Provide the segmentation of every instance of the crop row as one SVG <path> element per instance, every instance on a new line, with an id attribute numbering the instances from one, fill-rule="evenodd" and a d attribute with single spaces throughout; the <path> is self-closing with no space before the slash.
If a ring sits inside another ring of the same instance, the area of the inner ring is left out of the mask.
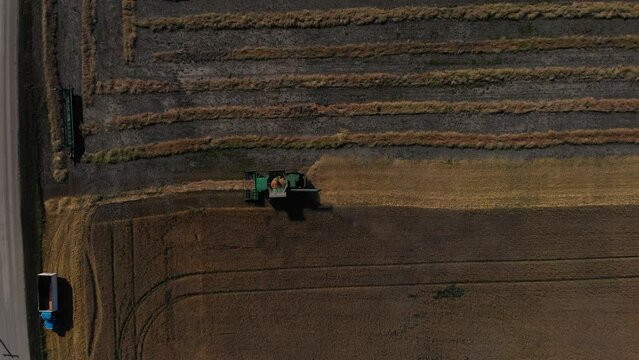
<path id="1" fill-rule="evenodd" d="M 526 4 L 504 3 L 466 5 L 451 7 L 415 6 L 388 8 L 365 7 L 324 10 L 305 10 L 286 12 L 215 13 L 198 14 L 179 17 L 164 17 L 149 19 L 141 19 L 136 22 L 137 26 L 157 31 L 164 30 L 239 29 L 264 28 L 322 28 L 352 25 L 367 25 L 438 19 L 449 19 L 471 21 L 494 20 L 516 20 L 542 18 L 588 18 L 606 19 L 619 18 L 626 19 L 639 17 L 639 5 L 635 2 L 591 2 L 585 1 L 568 3 L 542 3 Z"/>
<path id="2" fill-rule="evenodd" d="M 487 149 L 518 149 L 543 148 L 559 145 L 596 145 L 618 143 L 639 144 L 639 128 L 618 128 L 602 130 L 583 130 L 501 134 L 485 134 L 431 131 L 417 132 L 351 133 L 341 133 L 325 136 L 278 136 L 274 137 L 253 135 L 216 138 L 209 137 L 181 139 L 143 145 L 111 149 L 85 154 L 82 160 L 87 163 L 118 163 L 142 159 L 146 159 L 213 150 L 269 148 L 274 149 L 335 149 L 347 146 L 373 147 L 420 146 L 458 148 Z"/>
<path id="3" fill-rule="evenodd" d="M 83 101 L 86 106 L 91 106 L 94 92 L 97 79 L 96 68 L 97 59 L 96 41 L 94 35 L 95 26 L 97 17 L 96 0 L 82 0 L 82 30 L 81 34 L 82 80 L 82 91 Z"/>
<path id="4" fill-rule="evenodd" d="M 41 26 L 42 36 L 42 50 L 46 100 L 48 114 L 49 132 L 52 153 L 50 166 L 53 178 L 57 182 L 62 182 L 67 178 L 68 174 L 67 166 L 62 145 L 61 130 L 61 112 L 59 92 L 56 89 L 60 87 L 57 58 L 57 24 L 58 18 L 55 0 L 42 0 L 42 22 Z"/>
<path id="5" fill-rule="evenodd" d="M 494 114 L 498 113 L 519 114 L 538 112 L 639 112 L 639 99 L 607 99 L 580 98 L 574 99 L 531 101 L 509 100 L 448 102 L 450 101 L 403 101 L 336 104 L 329 105 L 309 104 L 279 105 L 259 107 L 251 106 L 224 106 L 181 108 L 171 109 L 164 112 L 149 112 L 123 116 L 116 116 L 107 123 L 109 128 L 121 130 L 126 129 L 137 129 L 156 124 L 221 119 L 268 119 L 291 118 L 338 117 L 372 116 L 377 115 L 406 115 L 429 114 L 461 113 L 476 114 Z"/>
<path id="6" fill-rule="evenodd" d="M 209 52 L 196 50 L 182 50 L 154 53 L 153 55 L 158 61 L 178 63 L 189 62 L 236 60 L 266 60 L 295 58 L 299 59 L 338 58 L 361 58 L 387 56 L 406 54 L 415 55 L 434 53 L 439 54 L 494 54 L 511 52 L 544 51 L 563 49 L 581 49 L 606 48 L 635 49 L 639 47 L 639 35 L 626 35 L 614 37 L 582 36 L 568 36 L 552 38 L 535 37 L 518 39 L 503 39 L 472 42 L 442 42 L 436 43 L 420 41 L 350 44 L 342 45 L 321 45 L 298 47 L 246 47 L 238 49 L 221 50 Z"/>
<path id="7" fill-rule="evenodd" d="M 131 94 L 185 92 L 202 92 L 220 90 L 262 90 L 286 88 L 362 88 L 385 87 L 423 87 L 466 86 L 475 84 L 520 81 L 555 81 L 559 80 L 582 81 L 597 81 L 610 80 L 639 81 L 639 66 L 616 66 L 612 67 L 549 67 L 527 68 L 486 68 L 434 71 L 404 74 L 390 73 L 334 74 L 319 74 L 289 75 L 262 77 L 240 77 L 189 79 L 178 82 L 124 78 L 99 81 L 96 86 L 96 93 L 101 94 Z"/>
<path id="8" fill-rule="evenodd" d="M 136 0 L 122 0 L 122 14 L 123 52 L 124 61 L 128 63 L 133 60 L 133 51 L 137 36 L 137 30 L 134 24 L 135 22 L 135 16 Z"/>

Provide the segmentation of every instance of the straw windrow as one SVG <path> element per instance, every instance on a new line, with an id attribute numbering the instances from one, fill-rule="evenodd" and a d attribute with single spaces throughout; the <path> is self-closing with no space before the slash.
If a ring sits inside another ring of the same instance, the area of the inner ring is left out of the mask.
<path id="1" fill-rule="evenodd" d="M 549 67 L 527 68 L 484 68 L 437 71 L 404 74 L 392 73 L 332 74 L 289 75 L 262 77 L 242 77 L 187 79 L 179 83 L 174 83 L 166 81 L 135 79 L 128 78 L 99 81 L 97 87 L 97 94 L 131 94 L 185 92 L 201 92 L 225 90 L 269 90 L 287 88 L 352 88 L 397 87 L 433 87 L 462 86 L 519 81 L 560 81 L 565 80 L 585 82 L 590 81 L 594 82 L 608 80 L 639 81 L 639 66 L 616 66 L 612 67 Z"/>
<path id="2" fill-rule="evenodd" d="M 63 149 L 61 130 L 62 126 L 60 100 L 59 94 L 57 90 L 60 86 L 57 57 L 57 24 L 58 18 L 56 6 L 56 0 L 42 0 L 42 48 L 46 101 L 48 113 L 49 131 L 51 146 L 51 164 L 50 162 L 52 176 L 56 182 L 61 182 L 65 181 L 68 175 L 67 165 Z"/>
<path id="3" fill-rule="evenodd" d="M 182 63 L 237 60 L 266 60 L 283 59 L 362 58 L 388 56 L 406 54 L 410 55 L 433 54 L 491 54 L 568 49 L 589 49 L 602 48 L 635 49 L 639 47 L 639 36 L 633 35 L 614 37 L 569 36 L 553 38 L 545 38 L 535 37 L 520 39 L 503 39 L 472 42 L 447 42 L 437 43 L 418 41 L 352 44 L 340 45 L 320 45 L 300 47 L 248 47 L 208 52 L 195 49 L 161 52 L 153 54 L 156 60 L 165 62 Z"/>
<path id="4" fill-rule="evenodd" d="M 228 29 L 291 28 L 323 28 L 352 25 L 367 25 L 439 19 L 474 21 L 497 20 L 515 20 L 545 18 L 549 19 L 562 18 L 633 19 L 639 17 L 639 3 L 614 1 L 612 2 L 575 2 L 567 4 L 547 3 L 523 4 L 505 3 L 465 5 L 452 7 L 415 6 L 388 8 L 378 8 L 368 7 L 325 10 L 305 10 L 286 12 L 215 13 L 200 14 L 177 17 L 164 17 L 138 20 L 137 26 L 157 31 L 166 30 L 173 31 L 177 30 Z"/>
<path id="5" fill-rule="evenodd" d="M 600 112 L 604 113 L 617 112 L 639 112 L 639 99 L 606 99 L 581 98 L 575 99 L 533 101 L 510 100 L 450 102 L 446 101 L 407 101 L 356 103 L 326 105 L 312 104 L 278 105 L 261 107 L 247 106 L 228 106 L 181 108 L 171 109 L 164 112 L 155 113 L 149 112 L 123 116 L 116 116 L 107 123 L 109 128 L 118 130 L 131 129 L 137 129 L 156 124 L 225 119 L 239 119 L 244 120 L 259 119 L 304 118 L 331 117 L 344 117 L 390 115 L 443 114 L 449 113 L 462 114 L 495 114 L 499 113 L 510 114 L 522 114 L 534 112 Z"/>
<path id="6" fill-rule="evenodd" d="M 347 146 L 373 147 L 420 146 L 480 149 L 519 149 L 542 148 L 559 145 L 597 145 L 618 143 L 627 144 L 639 144 L 639 128 L 619 128 L 602 130 L 578 130 L 558 132 L 554 131 L 543 132 L 501 134 L 484 134 L 430 131 L 420 132 L 415 131 L 374 133 L 341 133 L 325 136 L 279 136 L 275 137 L 251 135 L 245 136 L 232 136 L 221 138 L 208 137 L 183 139 L 129 147 L 117 148 L 85 154 L 83 161 L 87 163 L 118 163 L 142 159 L 147 159 L 213 150 L 236 149 L 251 149 L 262 148 L 300 150 L 305 149 L 335 149 Z"/>

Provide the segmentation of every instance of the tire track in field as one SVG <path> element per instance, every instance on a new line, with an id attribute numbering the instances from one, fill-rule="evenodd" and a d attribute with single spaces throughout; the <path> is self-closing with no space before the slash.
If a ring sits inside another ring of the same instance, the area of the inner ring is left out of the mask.
<path id="1" fill-rule="evenodd" d="M 418 282 L 414 283 L 383 285 L 368 285 L 346 286 L 294 288 L 284 289 L 260 289 L 233 291 L 221 291 L 199 292 L 189 293 L 174 297 L 170 304 L 164 303 L 153 311 L 151 315 L 145 322 L 140 332 L 140 337 L 136 351 L 136 359 L 142 359 L 146 337 L 155 321 L 160 317 L 166 307 L 173 306 L 181 302 L 195 297 L 206 296 L 216 296 L 246 294 L 263 293 L 277 293 L 290 292 L 344 290 L 355 289 L 424 286 L 450 285 L 452 282 Z M 503 284 L 537 283 L 560 282 L 585 282 L 635 280 L 639 279 L 639 275 L 628 275 L 624 276 L 608 276 L 576 278 L 545 279 L 523 280 L 485 281 L 453 282 L 458 285 L 480 285 Z"/>
<path id="2" fill-rule="evenodd" d="M 632 260 L 639 260 L 639 256 L 617 256 L 615 257 L 594 257 L 572 258 L 537 259 L 493 260 L 445 261 L 406 263 L 340 265 L 330 266 L 271 268 L 219 271 L 207 271 L 184 274 L 171 277 L 159 282 L 146 291 L 136 302 L 123 319 L 118 336 L 117 348 L 119 352 L 123 337 L 130 323 L 131 316 L 152 296 L 160 289 L 168 288 L 169 284 L 195 277 L 209 275 L 232 274 L 236 275 L 246 273 L 254 274 L 276 272 L 293 272 L 309 270 L 342 270 L 347 269 L 405 267 L 441 265 L 467 265 L 496 264 L 513 264 L 564 263 L 578 263 Z M 624 278 L 628 276 L 634 277 L 636 275 L 624 275 L 622 276 L 604 276 L 573 278 L 544 279 L 540 278 L 536 279 L 496 280 L 447 281 L 413 282 L 405 284 L 365 284 L 338 286 L 296 287 L 272 289 L 254 289 L 220 290 L 211 292 L 210 295 L 221 294 L 238 294 L 256 292 L 276 292 L 334 288 L 369 287 L 424 285 L 443 285 L 452 283 L 461 284 L 509 283 L 528 282 L 561 281 L 592 279 L 605 279 Z M 148 329 L 146 320 L 138 335 L 143 336 Z M 143 346 L 144 340 L 137 341 L 138 345 Z M 171 302 L 181 297 L 173 297 Z"/>
<path id="3" fill-rule="evenodd" d="M 97 322 L 101 317 L 102 295 L 98 285 L 98 279 L 96 270 L 87 249 L 85 249 L 85 260 L 87 265 L 88 275 L 90 282 L 91 289 L 89 290 L 92 295 L 92 303 L 93 309 L 90 326 L 88 327 L 87 350 L 87 358 L 91 359 L 93 354 L 93 349 L 95 348 L 97 340 L 95 334 L 99 332 L 101 327 L 101 322 Z"/>

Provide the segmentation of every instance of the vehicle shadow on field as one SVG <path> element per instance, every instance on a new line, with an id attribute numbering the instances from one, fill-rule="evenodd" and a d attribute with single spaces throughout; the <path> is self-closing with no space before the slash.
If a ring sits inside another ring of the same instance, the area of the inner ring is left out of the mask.
<path id="1" fill-rule="evenodd" d="M 58 310 L 56 314 L 57 320 L 55 331 L 59 336 L 64 337 L 67 331 L 71 330 L 73 327 L 73 290 L 70 284 L 66 279 L 58 277 Z"/>
<path id="2" fill-rule="evenodd" d="M 305 221 L 304 209 L 315 211 L 331 211 L 332 207 L 323 205 L 321 204 L 320 195 L 321 192 L 290 192 L 285 199 L 271 199 L 270 202 L 274 209 L 279 212 L 283 211 L 287 213 L 289 220 L 294 221 Z M 307 180 L 307 188 L 310 189 L 316 189 L 311 182 Z"/>
<path id="3" fill-rule="evenodd" d="M 81 126 L 84 121 L 83 116 L 83 106 L 81 97 L 78 95 L 73 95 L 73 115 L 75 120 L 73 125 L 74 129 L 74 145 L 72 157 L 74 164 L 80 161 L 85 151 L 84 139 Z"/>

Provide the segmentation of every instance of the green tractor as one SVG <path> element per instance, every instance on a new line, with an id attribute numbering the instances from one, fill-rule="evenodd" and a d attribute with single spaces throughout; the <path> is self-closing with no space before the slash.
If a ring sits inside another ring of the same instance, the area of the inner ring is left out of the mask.
<path id="1" fill-rule="evenodd" d="M 268 171 L 268 175 L 262 175 L 255 171 L 246 171 L 244 174 L 244 200 L 249 203 L 259 204 L 263 204 L 265 200 L 274 201 L 284 201 L 291 198 L 296 193 L 305 193 L 308 195 L 321 191 L 311 187 L 304 174 L 297 172 L 287 172 L 283 170 Z"/>

